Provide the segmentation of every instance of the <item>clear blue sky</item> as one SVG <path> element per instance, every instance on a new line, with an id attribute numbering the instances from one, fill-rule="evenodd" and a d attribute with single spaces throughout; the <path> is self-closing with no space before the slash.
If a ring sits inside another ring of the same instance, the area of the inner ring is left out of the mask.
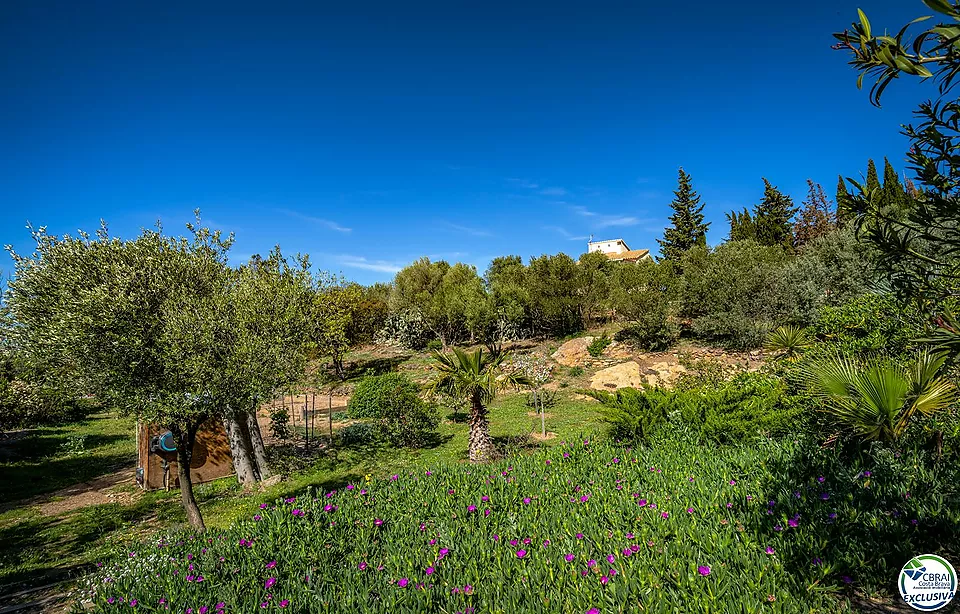
<path id="1" fill-rule="evenodd" d="M 494 255 L 585 252 L 585 237 L 624 238 L 633 249 L 658 247 L 679 165 L 691 173 L 706 205 L 711 245 L 726 238 L 725 211 L 755 204 L 762 192 L 763 175 L 800 202 L 809 176 L 833 194 L 838 174 L 857 176 L 870 156 L 902 167 L 906 143 L 897 128 L 931 89 L 904 83 L 891 87 L 882 110 L 871 107 L 830 35 L 853 21 L 859 4 L 871 17 L 875 29 L 894 28 L 929 10 L 918 0 L 813 0 L 809 2 L 492 2 L 478 3 L 362 2 L 94 2 L 0 1 L 0 241 L 28 251 L 27 220 L 57 233 L 94 230 L 103 217 L 116 235 L 127 237 L 160 218 L 167 230 L 179 232 L 198 206 L 209 224 L 236 232 L 236 262 L 279 243 L 286 252 L 308 252 L 317 265 L 364 283 L 392 279 L 393 271 L 422 255 L 475 264 L 482 273 Z M 12 269 L 5 255 L 0 270 Z"/>

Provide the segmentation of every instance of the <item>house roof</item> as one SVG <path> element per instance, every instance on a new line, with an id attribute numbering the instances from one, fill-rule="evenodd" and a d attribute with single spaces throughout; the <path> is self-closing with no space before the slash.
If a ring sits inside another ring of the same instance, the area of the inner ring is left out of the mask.
<path id="1" fill-rule="evenodd" d="M 612 260 L 618 261 L 623 260 L 636 261 L 648 257 L 649 253 L 649 249 L 640 249 L 638 250 L 631 250 L 619 253 L 603 252 Z"/>

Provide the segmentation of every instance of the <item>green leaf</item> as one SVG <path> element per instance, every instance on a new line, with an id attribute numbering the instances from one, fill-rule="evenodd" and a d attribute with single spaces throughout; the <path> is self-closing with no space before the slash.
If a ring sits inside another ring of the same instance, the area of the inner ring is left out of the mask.
<path id="1" fill-rule="evenodd" d="M 860 21 L 863 28 L 865 36 L 868 38 L 872 38 L 872 32 L 870 23 L 867 17 L 863 11 L 859 8 L 857 9 Z"/>
<path id="2" fill-rule="evenodd" d="M 952 5 L 945 0 L 922 0 L 926 5 L 933 10 L 943 14 L 954 16 L 956 15 L 955 11 Z"/>

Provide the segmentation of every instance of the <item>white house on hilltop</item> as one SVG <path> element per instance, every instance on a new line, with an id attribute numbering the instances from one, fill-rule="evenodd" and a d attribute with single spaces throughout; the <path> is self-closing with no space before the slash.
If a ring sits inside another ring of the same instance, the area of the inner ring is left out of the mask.
<path id="1" fill-rule="evenodd" d="M 588 242 L 588 252 L 599 252 L 605 254 L 611 261 L 637 262 L 650 260 L 654 260 L 647 249 L 635 250 L 631 250 L 622 238 L 618 238 L 613 240 L 591 241 Z"/>

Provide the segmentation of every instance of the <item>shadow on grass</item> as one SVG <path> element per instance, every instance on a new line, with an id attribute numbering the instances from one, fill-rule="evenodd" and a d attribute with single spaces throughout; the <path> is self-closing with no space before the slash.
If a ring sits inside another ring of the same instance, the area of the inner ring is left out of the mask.
<path id="1" fill-rule="evenodd" d="M 467 424 L 469 421 L 469 415 L 467 412 L 463 412 L 453 411 L 446 415 L 445 419 L 451 423 L 460 424 Z"/>
<path id="2" fill-rule="evenodd" d="M 124 469 L 129 469 L 132 475 L 137 455 L 131 454 L 83 455 L 52 459 L 37 464 L 27 463 L 11 463 L 9 469 L 11 478 L 0 480 L 0 511 L 15 507 L 18 503 L 35 496 L 47 494 Z"/>
<path id="3" fill-rule="evenodd" d="M 391 372 L 396 371 L 400 365 L 411 358 L 410 353 L 396 356 L 361 360 L 344 365 L 344 379 L 349 381 L 372 375 L 380 375 Z"/>

